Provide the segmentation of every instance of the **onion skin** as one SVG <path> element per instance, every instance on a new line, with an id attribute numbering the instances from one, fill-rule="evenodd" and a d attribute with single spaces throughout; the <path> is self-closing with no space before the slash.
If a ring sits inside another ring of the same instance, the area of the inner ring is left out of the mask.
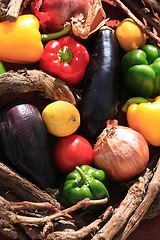
<path id="1" fill-rule="evenodd" d="M 91 2 L 92 4 L 92 0 L 90 1 L 91 0 L 84 1 L 78 0 L 72 1 L 74 0 L 44 0 L 42 1 L 36 0 L 34 1 L 38 6 L 38 3 L 41 4 L 40 12 L 39 12 L 37 16 L 41 19 L 40 20 L 41 27 L 42 25 L 45 30 L 45 32 L 56 32 L 60 31 L 63 27 L 65 22 L 69 21 L 71 18 L 72 17 L 81 13 L 81 12 L 85 14 L 85 16 L 87 15 L 86 10 L 87 12 L 87 4 Z M 33 7 L 33 2 L 32 5 Z"/>
<path id="2" fill-rule="evenodd" d="M 106 14 L 103 8 L 101 0 L 84 0 L 86 1 L 79 0 L 33 0 L 31 3 L 31 10 L 34 15 L 39 19 L 41 31 L 44 33 L 52 33 L 60 31 L 63 29 L 65 22 L 71 22 L 72 30 L 69 34 L 81 39 L 87 39 L 90 35 L 98 30 L 104 23 L 104 19 L 106 22 Z"/>
<path id="3" fill-rule="evenodd" d="M 142 135 L 131 128 L 122 126 L 118 126 L 118 120 L 107 120 L 107 126 L 102 132 L 99 136 L 93 150 L 93 154 L 94 164 L 97 168 L 104 170 L 112 181 L 120 182 L 129 180 L 135 177 L 143 171 L 146 167 L 148 163 L 149 159 L 149 149 L 148 145 L 146 141 Z"/>

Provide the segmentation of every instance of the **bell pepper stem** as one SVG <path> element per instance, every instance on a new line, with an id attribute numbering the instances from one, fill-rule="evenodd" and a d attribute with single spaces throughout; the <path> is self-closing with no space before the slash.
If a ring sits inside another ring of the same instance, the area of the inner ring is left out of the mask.
<path id="1" fill-rule="evenodd" d="M 76 169 L 81 177 L 81 180 L 85 183 L 89 183 L 89 179 L 88 178 L 85 174 L 81 169 L 80 167 L 76 166 Z"/>
<path id="2" fill-rule="evenodd" d="M 72 59 L 72 51 L 67 47 L 69 46 L 65 46 L 61 48 L 58 53 L 58 57 L 61 62 L 68 62 L 69 63 Z"/>
<path id="3" fill-rule="evenodd" d="M 6 71 L 4 66 L 1 60 L 0 63 L 0 74 L 7 72 Z"/>
<path id="4" fill-rule="evenodd" d="M 67 34 L 71 29 L 71 24 L 70 22 L 66 22 L 64 25 L 64 27 L 61 31 L 53 33 L 45 34 L 41 34 L 41 38 L 42 42 L 46 42 L 51 40 L 59 38 Z"/>
<path id="5" fill-rule="evenodd" d="M 130 104 L 135 103 L 148 103 L 149 102 L 146 98 L 140 97 L 135 97 L 131 98 L 125 102 L 125 103 L 122 107 L 122 111 L 125 112 L 126 112 L 128 107 L 129 107 Z"/>

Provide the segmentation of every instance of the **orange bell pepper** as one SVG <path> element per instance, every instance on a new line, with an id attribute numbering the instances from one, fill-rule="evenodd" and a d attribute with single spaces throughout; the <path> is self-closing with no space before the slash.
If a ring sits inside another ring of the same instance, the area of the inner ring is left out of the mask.
<path id="1" fill-rule="evenodd" d="M 39 21 L 34 15 L 30 14 L 25 14 L 18 17 L 17 21 L 13 22 L 6 21 L 0 22 L 0 60 L 7 62 L 18 63 L 25 64 L 38 62 L 40 60 L 44 50 L 43 42 L 45 42 L 62 36 L 66 34 L 70 31 L 71 27 L 70 23 L 66 24 L 63 29 L 59 32 L 47 34 L 41 34 L 39 31 L 39 25 L 40 27 Z"/>
<path id="2" fill-rule="evenodd" d="M 126 112 L 127 121 L 129 126 L 130 127 L 143 135 L 143 136 L 147 141 L 150 144 L 154 146 L 160 146 L 160 96 L 159 96 L 154 99 L 147 99 L 139 97 L 140 98 L 136 97 L 130 99 L 126 102 L 122 108 L 122 111 Z"/>

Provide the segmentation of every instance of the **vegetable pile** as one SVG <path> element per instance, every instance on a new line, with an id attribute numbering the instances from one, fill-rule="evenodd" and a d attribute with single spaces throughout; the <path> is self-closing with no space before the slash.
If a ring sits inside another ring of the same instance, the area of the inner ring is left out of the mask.
<path id="1" fill-rule="evenodd" d="M 7 232 L 5 227 L 0 227 L 0 232 L 13 238 L 24 239 L 24 234 L 30 239 L 86 239 L 106 239 L 110 240 L 126 226 L 126 238 L 133 230 L 129 222 L 135 209 L 142 204 L 143 214 L 138 218 L 137 222 L 141 220 L 160 191 L 159 173 L 160 163 L 159 158 L 155 160 L 155 152 L 160 145 L 160 53 L 158 36 L 144 30 L 143 24 L 139 24 L 133 14 L 110 27 L 110 21 L 107 17 L 107 9 L 103 9 L 106 4 L 99 0 L 77 1 L 67 1 L 33 0 L 18 8 L 17 16 L 6 17 L 9 13 L 4 12 L 0 22 L 0 139 L 1 143 L 0 150 L 0 169 L 3 182 L 8 181 L 8 191 L 4 190 L 0 199 L 1 206 L 5 209 L 0 216 L 9 227 Z M 124 198 L 118 209 L 113 208 L 118 206 L 114 201 L 115 192 L 121 193 Z M 135 30 L 130 34 L 125 34 L 128 30 L 128 24 Z M 148 196 L 147 200 L 148 207 L 143 206 L 144 195 Z M 115 1 L 124 9 L 123 2 Z M 79 227 L 85 220 L 88 225 Z M 122 207 L 128 205 L 128 212 Z M 0 8 L 5 9 L 5 5 L 0 4 Z M 154 197 L 150 197 L 150 192 L 154 192 Z M 129 188 L 126 184 L 135 183 Z M 124 221 L 118 221 L 124 215 Z M 154 185 L 158 182 L 158 187 Z"/>

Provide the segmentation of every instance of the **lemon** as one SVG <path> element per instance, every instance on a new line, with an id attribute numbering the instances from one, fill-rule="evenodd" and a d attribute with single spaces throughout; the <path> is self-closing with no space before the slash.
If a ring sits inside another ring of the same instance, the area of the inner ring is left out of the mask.
<path id="1" fill-rule="evenodd" d="M 119 44 L 123 50 L 127 52 L 129 51 L 143 47 L 146 43 L 146 38 L 147 40 L 146 34 L 144 34 L 140 28 L 135 22 L 134 20 L 130 18 L 126 18 L 117 26 L 116 31 L 116 36 L 119 43 Z"/>
<path id="2" fill-rule="evenodd" d="M 72 104 L 68 102 L 59 100 L 49 104 L 45 107 L 42 113 L 42 118 L 44 122 L 49 133 L 55 136 L 60 137 L 64 137 L 69 135 L 75 132 L 78 128 L 80 124 L 80 114 L 77 108 Z"/>

